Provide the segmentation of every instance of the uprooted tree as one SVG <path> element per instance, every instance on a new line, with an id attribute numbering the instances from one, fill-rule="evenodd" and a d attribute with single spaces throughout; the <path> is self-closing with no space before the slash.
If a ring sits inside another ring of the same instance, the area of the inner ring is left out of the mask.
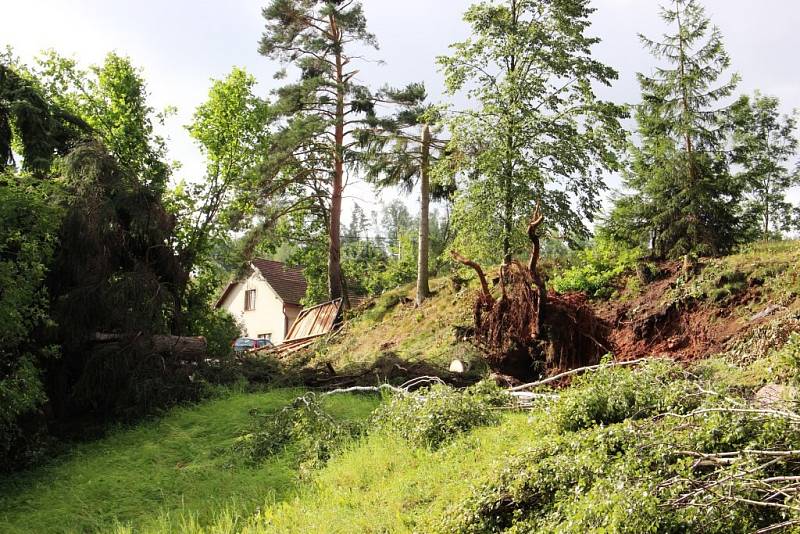
<path id="1" fill-rule="evenodd" d="M 608 340 L 609 327 L 588 307 L 585 295 L 577 293 L 567 294 L 548 293 L 544 277 L 537 269 L 541 250 L 538 232 L 545 219 L 538 205 L 528 226 L 528 236 L 532 244 L 531 256 L 527 266 L 507 254 L 501 266 L 498 281 L 500 293 L 499 299 L 492 295 L 486 275 L 479 264 L 452 250 L 452 256 L 458 262 L 475 270 L 482 286 L 474 306 L 475 342 L 486 353 L 490 367 L 496 372 L 522 380 L 534 378 L 555 369 L 565 369 L 594 364 L 611 349 Z"/>

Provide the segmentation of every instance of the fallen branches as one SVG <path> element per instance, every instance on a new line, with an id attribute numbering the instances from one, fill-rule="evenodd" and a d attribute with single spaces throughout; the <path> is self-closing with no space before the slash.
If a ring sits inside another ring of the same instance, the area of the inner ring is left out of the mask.
<path id="1" fill-rule="evenodd" d="M 739 408 L 717 407 L 705 408 L 695 410 L 685 414 L 681 414 L 669 412 L 660 415 L 660 417 L 690 418 L 711 413 L 732 413 L 762 415 L 768 417 L 784 418 L 794 423 L 800 424 L 800 414 L 793 412 L 782 410 L 761 409 L 753 408 Z"/>
<path id="2" fill-rule="evenodd" d="M 521 391 L 531 389 L 552 383 L 567 377 L 585 372 L 594 371 L 614 367 L 619 367 L 637 365 L 653 361 L 650 357 L 644 359 L 634 360 L 623 362 L 614 362 L 583 367 L 564 372 L 539 381 L 528 383 L 508 389 L 512 392 Z"/>
<path id="3" fill-rule="evenodd" d="M 435 384 L 440 384 L 444 385 L 445 383 L 441 378 L 433 376 L 421 376 L 410 380 L 399 386 L 395 386 L 388 384 L 382 384 L 378 386 L 355 386 L 328 391 L 322 394 L 324 396 L 361 392 L 368 392 L 379 393 L 385 390 L 398 394 L 404 395 L 410 393 L 412 389 Z"/>

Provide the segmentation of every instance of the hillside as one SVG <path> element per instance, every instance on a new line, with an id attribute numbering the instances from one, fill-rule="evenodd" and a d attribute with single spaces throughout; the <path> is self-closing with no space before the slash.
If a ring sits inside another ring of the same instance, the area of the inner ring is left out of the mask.
<path id="1" fill-rule="evenodd" d="M 590 300 L 585 303 L 600 319 L 607 330 L 607 351 L 618 360 L 629 360 L 651 356 L 665 356 L 678 361 L 687 362 L 725 353 L 756 359 L 765 355 L 768 350 L 785 342 L 789 332 L 798 325 L 800 306 L 800 243 L 790 241 L 749 246 L 738 254 L 716 259 L 700 259 L 687 275 L 681 261 L 663 262 L 648 267 L 652 272 L 645 283 L 632 271 L 616 280 L 614 295 L 610 300 Z M 325 374 L 328 365 L 344 376 L 360 376 L 367 370 L 366 382 L 395 377 L 397 381 L 427 371 L 448 378 L 446 371 L 453 359 L 465 361 L 472 377 L 479 377 L 487 370 L 481 354 L 468 340 L 478 282 L 467 280 L 456 288 L 450 277 L 433 280 L 434 296 L 418 308 L 413 303 L 413 287 L 409 286 L 388 292 L 357 312 L 346 324 L 344 330 L 294 360 Z M 488 271 L 490 278 L 497 274 L 495 268 Z"/>
<path id="2" fill-rule="evenodd" d="M 534 389 L 532 400 L 522 407 L 487 381 L 463 391 L 440 386 L 409 393 L 310 395 L 299 389 L 234 394 L 190 408 L 180 408 L 159 419 L 76 448 L 42 468 L 10 477 L 0 483 L 0 529 L 4 532 L 187 532 L 191 533 L 468 532 L 790 532 L 800 521 L 800 509 L 795 499 L 800 468 L 800 415 L 795 411 L 794 388 L 800 384 L 800 321 L 798 314 L 800 243 L 757 245 L 731 257 L 700 261 L 689 277 L 680 263 L 659 264 L 647 285 L 633 272 L 617 280 L 613 299 L 587 302 L 608 325 L 620 359 L 650 358 L 632 367 L 608 367 L 571 378 L 570 384 Z M 457 290 L 448 278 L 434 281 L 435 297 L 417 309 L 408 299 L 411 287 L 390 292 L 350 319 L 342 332 L 285 365 L 316 379 L 331 365 L 337 379 L 360 383 L 402 382 L 410 374 L 440 371 L 446 380 L 477 381 L 488 372 L 477 351 L 465 339 L 476 289 L 470 283 Z M 467 379 L 443 371 L 454 357 L 469 363 Z"/>

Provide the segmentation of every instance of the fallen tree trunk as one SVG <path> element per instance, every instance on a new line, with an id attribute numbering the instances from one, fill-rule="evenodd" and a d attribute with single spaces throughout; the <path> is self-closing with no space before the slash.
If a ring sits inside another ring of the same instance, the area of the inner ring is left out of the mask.
<path id="1" fill-rule="evenodd" d="M 149 348 L 151 352 L 161 354 L 171 354 L 184 361 L 200 361 L 205 358 L 207 351 L 207 340 L 201 336 L 190 337 L 163 335 L 146 336 L 141 333 L 118 334 L 96 333 L 92 341 L 96 344 L 107 346 L 115 344 L 122 348 L 126 345 L 134 343 L 142 343 Z"/>

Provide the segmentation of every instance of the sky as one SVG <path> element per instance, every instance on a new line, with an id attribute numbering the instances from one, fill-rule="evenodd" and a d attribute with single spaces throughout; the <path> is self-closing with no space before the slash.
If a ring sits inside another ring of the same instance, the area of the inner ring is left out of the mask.
<path id="1" fill-rule="evenodd" d="M 202 177 L 205 161 L 184 129 L 197 105 L 205 100 L 211 79 L 223 78 L 234 66 L 244 67 L 259 79 L 259 90 L 265 95 L 277 85 L 272 76 L 279 67 L 256 52 L 263 29 L 261 10 L 268 0 L 0 0 L 0 46 L 9 45 L 27 62 L 43 49 L 52 48 L 64 55 L 73 56 L 84 66 L 100 63 L 110 50 L 129 56 L 143 71 L 155 109 L 176 106 L 179 113 L 168 121 L 162 133 L 168 138 L 170 157 L 183 165 L 177 176 L 192 181 Z M 468 37 L 469 31 L 461 16 L 473 0 L 363 0 L 369 28 L 380 42 L 380 49 L 369 54 L 374 61 L 362 65 L 359 80 L 374 87 L 424 81 L 433 101 L 448 101 L 443 92 L 443 79 L 436 66 L 435 57 L 448 53 L 448 45 Z M 727 49 L 732 59 L 732 69 L 743 77 L 737 94 L 756 91 L 779 97 L 786 113 L 800 107 L 800 72 L 795 55 L 800 48 L 800 3 L 796 0 L 704 0 L 707 11 L 724 36 Z M 635 103 L 640 98 L 636 72 L 650 73 L 657 63 L 639 44 L 638 33 L 657 38 L 665 29 L 658 15 L 658 0 L 593 0 L 596 11 L 589 34 L 603 39 L 595 48 L 595 56 L 619 71 L 619 80 L 610 88 L 601 88 L 599 95 L 619 103 Z M 393 191 L 375 195 L 367 185 L 355 182 L 347 192 L 349 205 L 356 201 L 368 212 L 398 195 Z M 619 187 L 618 178 L 610 178 L 610 187 Z M 412 208 L 417 198 L 413 195 L 406 199 Z"/>

